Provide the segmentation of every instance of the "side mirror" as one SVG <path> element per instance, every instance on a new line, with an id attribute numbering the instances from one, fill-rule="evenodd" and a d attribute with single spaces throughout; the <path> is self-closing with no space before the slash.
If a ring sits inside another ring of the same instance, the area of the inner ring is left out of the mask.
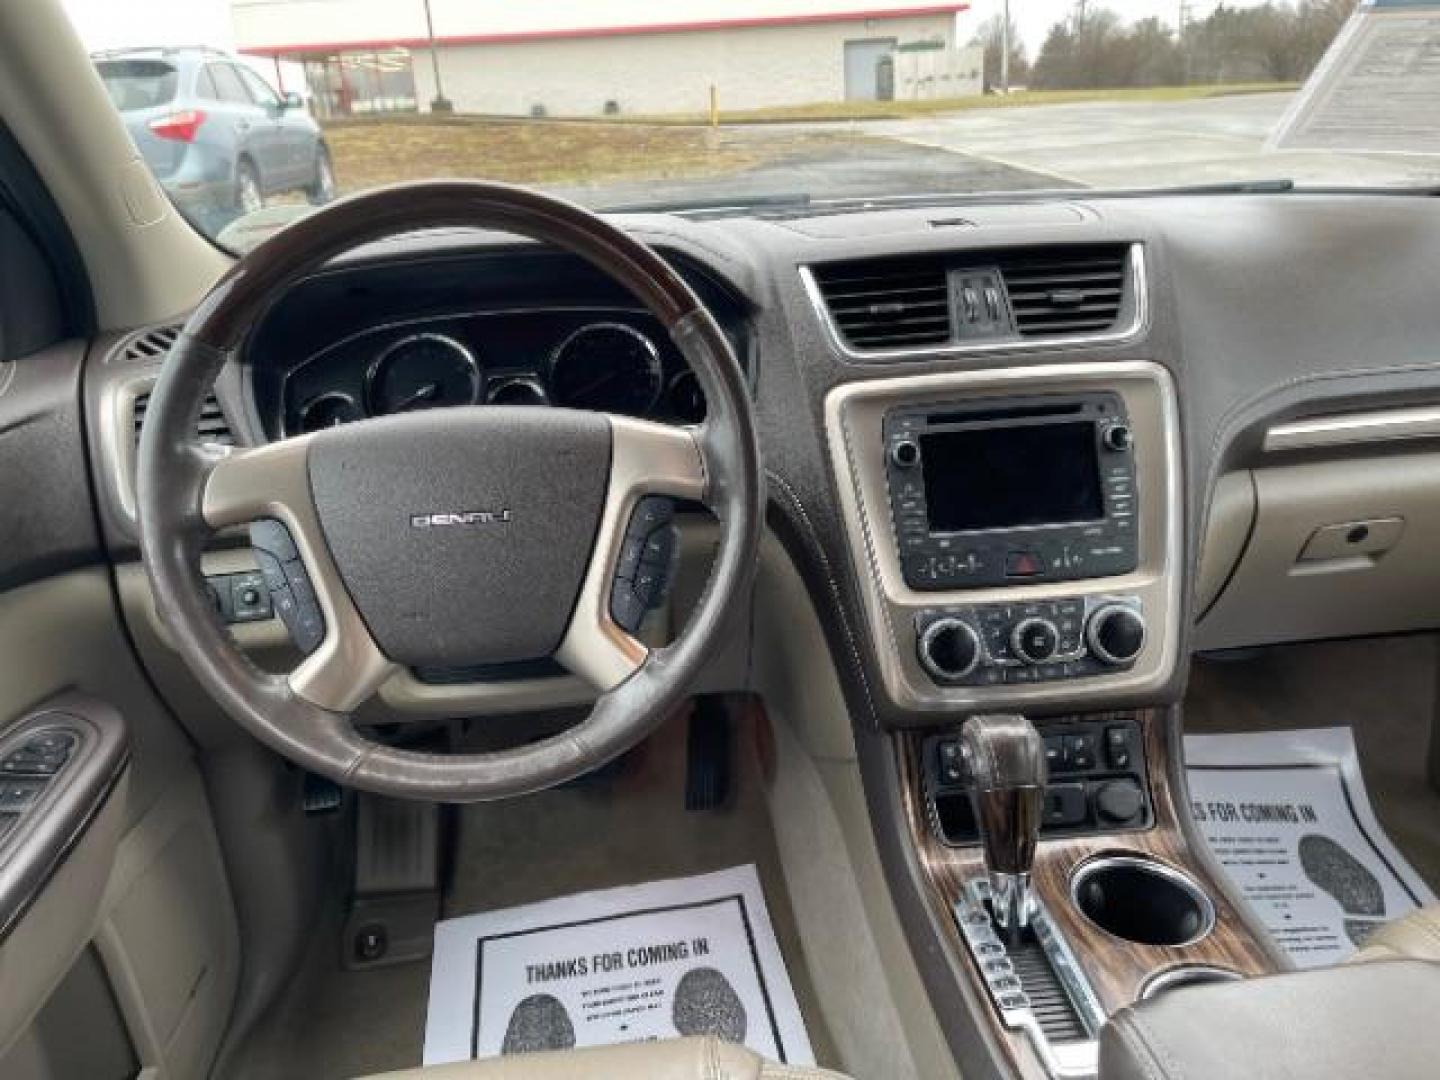
<path id="1" fill-rule="evenodd" d="M 288 92 L 283 95 L 282 102 L 284 109 L 289 110 L 301 110 L 305 107 L 301 95 L 295 92 Z"/>

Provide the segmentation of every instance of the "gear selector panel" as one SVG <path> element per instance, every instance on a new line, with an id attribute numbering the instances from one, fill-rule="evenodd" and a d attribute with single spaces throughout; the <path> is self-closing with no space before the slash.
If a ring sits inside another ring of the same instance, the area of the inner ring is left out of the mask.
<path id="1" fill-rule="evenodd" d="M 1087 721 L 1042 721 L 1036 724 L 1044 743 L 1048 777 L 1042 811 L 1041 836 L 1107 833 L 1148 827 L 1154 821 L 1147 788 L 1142 730 L 1134 719 Z M 959 731 L 928 737 L 924 745 L 925 785 L 932 826 L 947 845 L 973 844 L 980 838 L 970 801 L 971 778 L 963 753 Z"/>

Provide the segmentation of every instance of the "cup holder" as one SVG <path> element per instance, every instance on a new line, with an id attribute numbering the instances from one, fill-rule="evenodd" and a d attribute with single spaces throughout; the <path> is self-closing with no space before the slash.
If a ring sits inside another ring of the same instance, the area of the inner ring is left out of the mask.
<path id="1" fill-rule="evenodd" d="M 1104 856 L 1084 864 L 1073 876 L 1071 890 L 1074 903 L 1086 917 L 1103 930 L 1116 937 L 1143 945 L 1180 946 L 1194 943 L 1209 933 L 1215 922 L 1213 903 L 1188 876 L 1158 861 L 1134 856 Z"/>

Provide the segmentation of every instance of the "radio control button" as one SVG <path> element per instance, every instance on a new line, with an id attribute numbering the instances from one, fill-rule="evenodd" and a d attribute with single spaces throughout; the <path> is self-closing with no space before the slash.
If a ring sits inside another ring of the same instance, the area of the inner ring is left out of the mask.
<path id="1" fill-rule="evenodd" d="M 1010 643 L 1013 650 L 1020 659 L 1032 664 L 1043 663 L 1053 658 L 1059 649 L 1059 633 L 1055 624 L 1048 619 L 1040 617 L 1029 617 L 1018 622 L 1011 632 Z"/>
<path id="2" fill-rule="evenodd" d="M 893 444 L 891 451 L 891 459 L 897 467 L 907 469 L 915 467 L 920 461 L 920 451 L 919 444 L 909 439 L 903 439 Z"/>
<path id="3" fill-rule="evenodd" d="M 1133 442 L 1133 436 L 1131 430 L 1126 424 L 1116 423 L 1105 428 L 1102 437 L 1105 447 L 1109 450 L 1116 452 L 1125 452 L 1131 449 Z"/>
<path id="4" fill-rule="evenodd" d="M 974 671 L 981 658 L 980 640 L 971 626 L 958 618 L 944 617 L 930 624 L 923 632 L 917 644 L 918 657 L 928 672 L 939 681 L 952 682 L 964 679 Z"/>

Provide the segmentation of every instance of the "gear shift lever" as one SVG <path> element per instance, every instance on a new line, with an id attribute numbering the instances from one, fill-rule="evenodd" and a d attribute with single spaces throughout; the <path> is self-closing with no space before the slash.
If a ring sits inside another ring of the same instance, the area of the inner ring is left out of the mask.
<path id="1" fill-rule="evenodd" d="M 983 846 L 984 860 L 991 889 L 993 915 L 998 926 L 1013 939 L 1028 926 L 1032 905 L 1030 888 L 1031 874 L 1041 824 L 1047 771 L 1043 740 L 1027 717 L 1013 715 L 973 717 L 965 723 L 961 736 L 962 753 L 971 777 L 971 799 Z"/>

